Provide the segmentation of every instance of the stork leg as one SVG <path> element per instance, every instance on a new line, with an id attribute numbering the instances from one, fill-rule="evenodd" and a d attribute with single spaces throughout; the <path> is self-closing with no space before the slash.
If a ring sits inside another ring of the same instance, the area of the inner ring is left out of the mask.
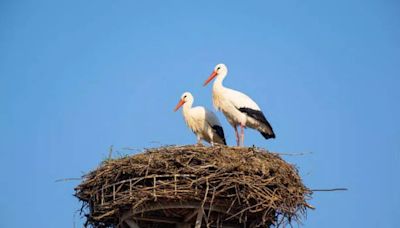
<path id="1" fill-rule="evenodd" d="M 240 141 L 242 142 L 240 142 L 243 147 L 244 145 L 244 125 L 241 124 L 240 126 L 241 130 Z"/>
<path id="2" fill-rule="evenodd" d="M 237 128 L 237 127 L 238 126 L 234 125 L 235 134 L 236 138 L 237 146 L 240 146 L 240 142 L 239 135 Z"/>
<path id="3" fill-rule="evenodd" d="M 214 141 L 214 134 L 212 130 L 212 128 L 208 128 L 208 133 L 210 141 L 211 146 L 214 147 L 215 146 Z"/>
<path id="4" fill-rule="evenodd" d="M 202 144 L 201 137 L 199 136 L 197 136 L 197 144 L 198 146 L 202 146 Z"/>

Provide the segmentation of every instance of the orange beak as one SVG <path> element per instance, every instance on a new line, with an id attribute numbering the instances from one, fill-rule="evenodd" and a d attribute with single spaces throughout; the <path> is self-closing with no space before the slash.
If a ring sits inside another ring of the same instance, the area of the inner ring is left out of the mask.
<path id="1" fill-rule="evenodd" d="M 174 110 L 175 113 L 185 102 L 185 101 L 181 99 L 176 106 Z"/>
<path id="2" fill-rule="evenodd" d="M 215 71 L 213 71 L 211 75 L 209 77 L 204 83 L 203 86 L 205 86 L 212 80 L 217 76 L 217 72 Z"/>

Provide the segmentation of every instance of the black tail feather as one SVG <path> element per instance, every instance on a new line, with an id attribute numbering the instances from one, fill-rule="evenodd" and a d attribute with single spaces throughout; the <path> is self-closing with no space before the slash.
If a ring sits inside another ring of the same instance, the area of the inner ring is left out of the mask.
<path id="1" fill-rule="evenodd" d="M 275 138 L 275 134 L 274 133 L 270 134 L 262 132 L 260 132 L 262 136 L 266 139 Z"/>
<path id="2" fill-rule="evenodd" d="M 227 146 L 226 142 L 223 129 L 221 126 L 215 125 L 211 127 L 215 130 L 215 131 L 217 135 L 221 138 L 225 146 L 226 144 Z"/>

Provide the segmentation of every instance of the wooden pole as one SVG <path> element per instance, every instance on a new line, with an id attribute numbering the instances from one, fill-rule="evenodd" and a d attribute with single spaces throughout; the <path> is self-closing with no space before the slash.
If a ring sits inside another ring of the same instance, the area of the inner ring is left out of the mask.
<path id="1" fill-rule="evenodd" d="M 195 228 L 201 228 L 203 216 L 204 211 L 203 207 L 200 207 L 198 211 L 197 217 L 196 219 Z"/>
<path id="2" fill-rule="evenodd" d="M 176 228 L 191 228 L 191 225 L 188 223 L 178 223 L 177 225 L 176 223 Z"/>
<path id="3" fill-rule="evenodd" d="M 134 220 L 129 219 L 127 220 L 125 220 L 125 222 L 129 227 L 130 228 L 141 228 L 137 225 L 138 224 L 133 221 Z"/>

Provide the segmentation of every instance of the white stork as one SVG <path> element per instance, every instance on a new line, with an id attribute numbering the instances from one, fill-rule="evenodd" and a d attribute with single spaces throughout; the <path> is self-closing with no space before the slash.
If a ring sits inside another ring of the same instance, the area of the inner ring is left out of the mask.
<path id="1" fill-rule="evenodd" d="M 207 80 L 205 81 L 204 86 L 206 86 L 211 80 L 216 79 L 213 85 L 213 103 L 215 108 L 223 112 L 229 123 L 234 127 L 238 147 L 239 146 L 244 144 L 244 128 L 249 127 L 258 130 L 266 139 L 275 138 L 275 135 L 272 128 L 259 107 L 251 98 L 241 92 L 230 89 L 223 86 L 222 83 L 228 72 L 227 67 L 223 64 L 218 64 L 214 69 L 214 70 Z M 238 124 L 241 129 L 241 133 L 240 138 L 237 128 Z"/>
<path id="2" fill-rule="evenodd" d="M 213 112 L 208 110 L 202 106 L 192 107 L 194 99 L 190 92 L 183 93 L 179 102 L 173 111 L 177 111 L 182 105 L 183 107 L 182 112 L 186 123 L 191 130 L 196 134 L 197 138 L 197 143 L 201 145 L 201 140 L 205 140 L 212 145 L 215 143 L 226 145 L 226 142 L 223 129 L 217 117 Z"/>

